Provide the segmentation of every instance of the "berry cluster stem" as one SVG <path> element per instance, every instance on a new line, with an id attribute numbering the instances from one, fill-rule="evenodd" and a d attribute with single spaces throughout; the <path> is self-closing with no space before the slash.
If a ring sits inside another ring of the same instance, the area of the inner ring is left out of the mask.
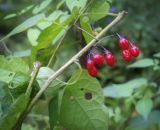
<path id="1" fill-rule="evenodd" d="M 78 59 L 88 50 L 95 44 L 96 44 L 97 40 L 98 40 L 104 35 L 105 35 L 106 32 L 116 24 L 123 18 L 126 13 L 127 12 L 123 11 L 119 13 L 118 13 L 117 17 L 109 24 L 94 38 L 96 39 L 94 39 L 89 43 L 81 50 L 75 55 L 66 63 L 52 75 L 48 78 L 42 87 L 36 95 L 32 100 L 30 104 L 29 105 L 27 112 L 31 112 L 30 111 L 34 105 L 38 100 L 40 97 L 49 86 L 52 82 L 53 81 L 60 75 L 73 63 Z"/>

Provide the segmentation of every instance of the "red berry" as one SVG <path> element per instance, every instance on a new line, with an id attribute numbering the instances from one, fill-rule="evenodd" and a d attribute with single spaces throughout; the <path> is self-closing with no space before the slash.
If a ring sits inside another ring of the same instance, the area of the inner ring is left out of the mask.
<path id="1" fill-rule="evenodd" d="M 88 60 L 87 63 L 87 68 L 88 72 L 92 77 L 96 77 L 98 72 L 97 71 L 96 67 L 94 66 L 94 62 L 92 60 Z"/>
<path id="2" fill-rule="evenodd" d="M 119 41 L 119 47 L 124 50 L 128 49 L 129 48 L 129 44 L 128 40 L 124 38 L 120 38 Z"/>
<path id="3" fill-rule="evenodd" d="M 114 57 L 111 52 L 108 52 L 104 54 L 105 60 L 106 60 L 106 64 L 111 67 L 114 66 Z"/>
<path id="4" fill-rule="evenodd" d="M 138 47 L 134 45 L 132 45 L 131 49 L 130 47 L 130 52 L 132 56 L 137 57 L 139 56 L 140 51 Z"/>
<path id="5" fill-rule="evenodd" d="M 93 77 L 96 77 L 98 73 L 96 68 L 95 65 L 92 69 L 88 69 L 88 73 Z"/>
<path id="6" fill-rule="evenodd" d="M 93 68 L 94 66 L 94 62 L 91 60 L 87 60 L 87 68 L 88 70 Z"/>
<path id="7" fill-rule="evenodd" d="M 132 56 L 129 50 L 123 50 L 122 52 L 122 56 L 124 60 L 128 62 L 131 61 L 132 57 Z"/>
<path id="8" fill-rule="evenodd" d="M 98 54 L 93 55 L 93 58 L 92 59 L 96 65 L 101 66 L 103 65 L 104 61 L 102 55 Z"/>

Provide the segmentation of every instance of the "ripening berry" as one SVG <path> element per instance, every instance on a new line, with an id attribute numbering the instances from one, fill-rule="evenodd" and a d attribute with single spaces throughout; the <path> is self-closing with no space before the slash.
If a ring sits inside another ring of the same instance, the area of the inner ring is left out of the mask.
<path id="1" fill-rule="evenodd" d="M 119 47 L 124 50 L 127 50 L 129 48 L 129 44 L 128 40 L 124 38 L 120 38 L 119 41 Z"/>
<path id="2" fill-rule="evenodd" d="M 130 52 L 133 57 L 138 57 L 140 52 L 140 50 L 137 46 L 133 45 L 132 45 L 130 49 Z"/>
<path id="3" fill-rule="evenodd" d="M 88 73 L 93 77 L 96 77 L 98 73 L 96 68 L 95 65 L 92 69 L 88 69 Z"/>
<path id="4" fill-rule="evenodd" d="M 99 66 L 102 66 L 104 62 L 102 55 L 98 54 L 93 55 L 93 58 L 92 59 L 95 64 Z"/>
<path id="5" fill-rule="evenodd" d="M 132 56 L 129 50 L 123 50 L 122 52 L 122 56 L 124 60 L 128 62 L 131 61 L 132 57 Z"/>
<path id="6" fill-rule="evenodd" d="M 87 60 L 87 68 L 88 70 L 93 68 L 94 66 L 94 62 L 91 60 Z"/>
<path id="7" fill-rule="evenodd" d="M 115 66 L 114 65 L 114 57 L 111 52 L 106 52 L 104 55 L 105 61 L 106 59 L 106 64 L 111 67 Z"/>

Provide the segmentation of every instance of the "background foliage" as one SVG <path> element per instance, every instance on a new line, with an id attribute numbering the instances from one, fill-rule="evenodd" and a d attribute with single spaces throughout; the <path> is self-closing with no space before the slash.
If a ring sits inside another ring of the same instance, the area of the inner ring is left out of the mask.
<path id="1" fill-rule="evenodd" d="M 141 54 L 138 59 L 129 64 L 123 62 L 120 55 L 120 51 L 117 45 L 117 39 L 113 37 L 105 39 L 101 44 L 112 51 L 116 58 L 116 66 L 111 69 L 103 66 L 99 71 L 98 81 L 87 76 L 86 79 L 81 79 L 84 83 L 91 82 L 95 87 L 88 90 L 88 86 L 82 91 L 76 89 L 81 89 L 80 81 L 73 85 L 68 85 L 64 91 L 64 96 L 62 102 L 62 108 L 59 108 L 58 97 L 63 93 L 60 88 L 63 88 L 64 83 L 59 81 L 54 82 L 48 89 L 33 110 L 27 117 L 22 125 L 22 130 L 35 130 L 40 129 L 47 130 L 54 127 L 55 130 L 62 129 L 56 120 L 58 120 L 70 130 L 82 130 L 86 126 L 85 122 L 80 124 L 78 120 L 74 121 L 72 117 L 72 113 L 81 113 L 81 119 L 85 120 L 87 114 L 88 120 L 94 125 L 88 126 L 88 130 L 98 129 L 105 130 L 108 126 L 108 129 L 127 130 L 160 130 L 160 104 L 160 88 L 160 51 L 159 47 L 160 39 L 159 35 L 160 27 L 159 6 L 160 0 L 147 0 L 143 1 L 135 0 L 113 0 L 112 2 L 103 0 L 94 1 L 89 7 L 88 11 L 89 15 L 85 14 L 80 18 L 80 25 L 92 34 L 91 26 L 94 31 L 104 27 L 114 18 L 110 16 L 91 14 L 101 11 L 116 13 L 125 9 L 128 13 L 124 20 L 112 29 L 108 34 L 118 33 L 127 37 L 131 41 L 136 43 L 141 48 Z M 6 56 L 0 56 L 0 114 L 1 116 L 0 125 L 9 129 L 16 124 L 13 116 L 24 111 L 29 95 L 24 95 L 26 89 L 30 78 L 29 74 L 31 71 L 32 63 L 36 58 L 43 63 L 37 78 L 37 81 L 34 85 L 34 93 L 30 96 L 34 96 L 45 80 L 49 76 L 73 56 L 79 50 L 85 45 L 85 41 L 88 42 L 92 39 L 83 33 L 84 37 L 78 35 L 77 29 L 72 29 L 67 32 L 65 39 L 56 54 L 50 68 L 45 67 L 48 63 L 50 57 L 56 49 L 58 40 L 65 32 L 54 23 L 57 22 L 67 28 L 68 24 L 74 19 L 77 14 L 73 7 L 77 5 L 81 7 L 85 7 L 86 0 L 77 1 L 67 0 L 66 4 L 64 0 L 46 0 L 43 2 L 39 0 L 30 1 L 8 0 L 0 0 L 0 38 L 9 37 L 4 43 L 0 44 L 0 54 Z M 93 97 L 97 97 L 98 103 L 89 104 L 93 107 L 97 108 L 93 111 L 96 115 L 90 115 L 90 106 L 87 106 L 89 102 L 78 100 L 79 105 L 75 105 L 68 101 L 66 97 L 70 97 L 72 95 L 80 97 L 87 93 L 92 93 Z M 73 65 L 59 78 L 66 81 L 72 76 L 69 83 L 75 78 L 76 74 L 72 75 L 77 67 Z M 94 122 L 90 116 L 97 118 L 101 115 L 99 120 L 106 125 L 100 125 L 101 123 Z M 86 65 L 82 56 L 81 62 L 82 66 Z M 5 126 L 1 125 L 5 120 L 9 125 Z M 102 116 L 108 112 L 108 118 Z M 84 70 L 81 76 L 87 75 Z M 102 101 L 105 96 L 105 107 Z M 100 92 L 102 87 L 103 89 L 103 96 Z M 48 49 L 48 42 L 52 43 Z M 80 86 L 73 90 L 73 86 Z M 53 31 L 56 26 L 58 31 Z M 13 118 L 5 118 L 11 115 Z M 20 106 L 19 102 L 24 102 Z M 96 88 L 97 92 L 92 91 Z M 69 15 L 71 10 L 73 14 Z M 84 106 L 83 110 L 79 108 Z M 74 125 L 69 124 L 71 121 Z M 53 35 L 48 36 L 49 33 Z M 43 33 L 39 33 L 43 30 Z M 106 111 L 106 105 L 108 109 Z M 74 112 L 70 110 L 75 110 Z"/>

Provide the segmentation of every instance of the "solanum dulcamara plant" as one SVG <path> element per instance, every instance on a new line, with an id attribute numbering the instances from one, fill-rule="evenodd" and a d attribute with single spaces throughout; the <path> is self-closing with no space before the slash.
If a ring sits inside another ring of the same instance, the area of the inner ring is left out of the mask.
<path id="1" fill-rule="evenodd" d="M 0 111 L 1 115 L 0 122 L 0 130 L 12 130 L 29 129 L 33 130 L 38 129 L 49 130 L 105 130 L 110 129 L 129 130 L 133 130 L 131 124 L 125 125 L 132 116 L 130 115 L 133 111 L 131 108 L 135 101 L 134 97 L 129 97 L 124 104 L 129 104 L 121 109 L 116 105 L 117 99 L 110 99 L 110 97 L 119 96 L 115 91 L 109 91 L 105 92 L 105 87 L 101 81 L 112 75 L 107 72 L 107 76 L 101 76 L 105 69 L 110 72 L 114 73 L 117 68 L 117 64 L 124 64 L 123 68 L 127 68 L 127 65 L 135 61 L 140 56 L 140 43 L 136 43 L 136 39 L 129 38 L 126 34 L 122 34 L 120 30 L 116 30 L 116 25 L 122 21 L 125 22 L 125 16 L 128 12 L 119 10 L 115 14 L 109 10 L 112 5 L 112 0 L 45 0 L 37 4 L 33 4 L 28 6 L 17 13 L 15 15 L 11 14 L 5 17 L 5 20 L 19 19 L 19 17 L 23 18 L 22 22 L 10 32 L 0 40 L 1 43 L 6 47 L 6 55 L 0 55 L 0 71 L 1 75 L 0 80 L 0 99 L 1 107 Z M 24 36 L 25 40 L 20 44 L 15 44 L 13 50 L 9 45 L 13 38 Z M 136 89 L 137 86 L 129 89 L 122 97 L 126 97 Z M 137 108 L 138 113 L 142 114 L 147 120 L 147 116 Z M 108 18 L 111 18 L 110 23 L 106 22 Z M 19 46 L 26 49 L 19 50 L 18 51 Z M 109 45 L 114 43 L 114 48 Z M 146 83 L 144 80 L 138 83 Z M 120 115 L 124 110 L 124 116 Z M 147 101 L 152 104 L 151 100 Z M 12 50 L 13 52 L 8 51 L 7 50 Z M 108 84 L 104 82 L 106 86 Z"/>

